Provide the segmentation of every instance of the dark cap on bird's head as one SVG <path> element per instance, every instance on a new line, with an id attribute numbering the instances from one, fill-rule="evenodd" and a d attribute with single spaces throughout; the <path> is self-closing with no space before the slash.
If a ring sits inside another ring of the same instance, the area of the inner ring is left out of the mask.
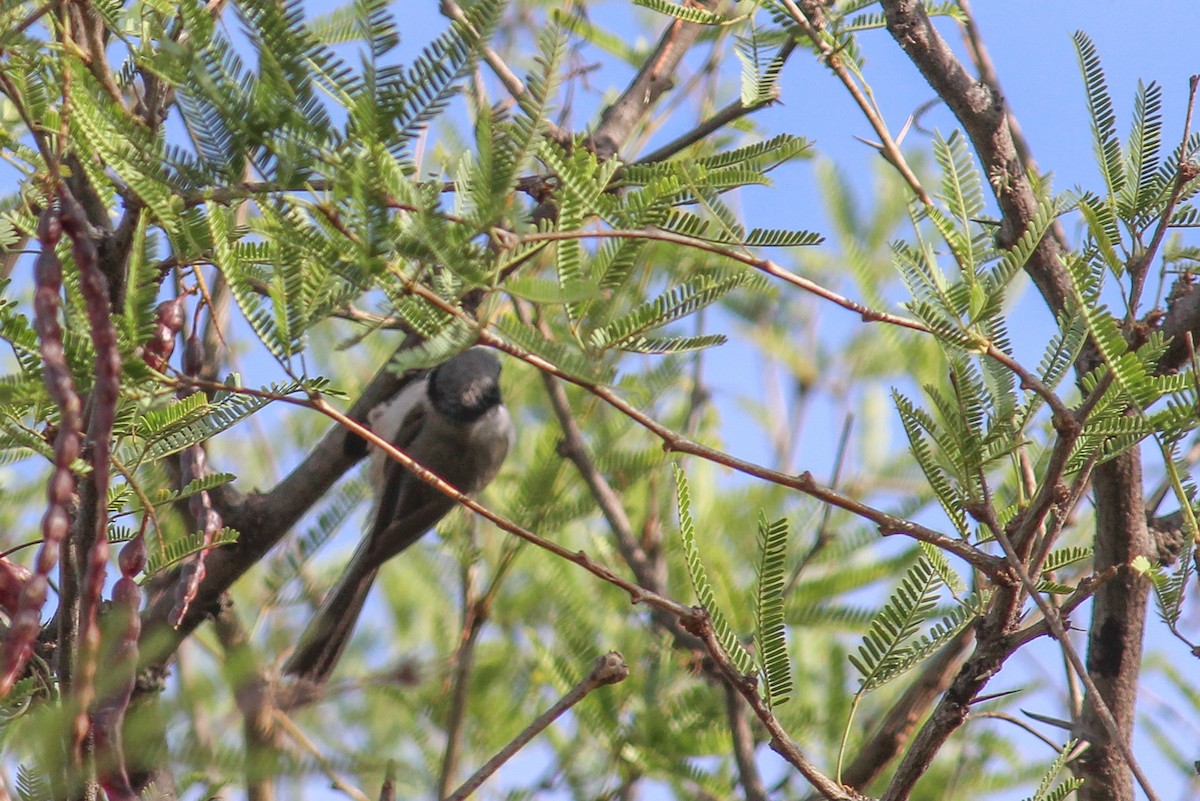
<path id="1" fill-rule="evenodd" d="M 462 423 L 472 422 L 501 403 L 499 383 L 500 362 L 489 349 L 474 347 L 463 352 L 436 368 L 430 373 L 427 392 L 432 407 L 447 418 Z"/>

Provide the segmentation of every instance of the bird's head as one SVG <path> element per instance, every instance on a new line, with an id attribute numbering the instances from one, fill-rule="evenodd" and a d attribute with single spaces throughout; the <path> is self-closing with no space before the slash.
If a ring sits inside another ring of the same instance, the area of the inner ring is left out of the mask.
<path id="1" fill-rule="evenodd" d="M 499 361 L 490 350 L 476 347 L 467 350 L 434 369 L 429 376 L 427 392 L 431 406 L 445 417 L 459 423 L 471 423 L 501 403 L 499 380 L 501 366 Z"/>

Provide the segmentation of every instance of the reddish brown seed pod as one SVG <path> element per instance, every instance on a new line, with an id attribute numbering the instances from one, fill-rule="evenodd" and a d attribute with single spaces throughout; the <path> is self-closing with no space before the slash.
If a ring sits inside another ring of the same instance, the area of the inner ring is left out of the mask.
<path id="1" fill-rule="evenodd" d="M 142 352 L 144 362 L 153 369 L 162 371 L 174 350 L 176 337 L 182 328 L 185 320 L 184 311 L 185 296 L 181 296 L 161 302 L 157 308 L 155 330 L 144 346 Z"/>
<path id="2" fill-rule="evenodd" d="M 9 615 L 13 615 L 17 610 L 22 592 L 25 585 L 33 574 L 28 569 L 5 558 L 0 557 L 0 609 Z"/>
<path id="3" fill-rule="evenodd" d="M 147 558 L 144 537 L 139 534 L 136 538 L 125 544 L 120 551 L 118 557 L 118 565 L 123 577 L 132 579 L 145 568 Z"/>

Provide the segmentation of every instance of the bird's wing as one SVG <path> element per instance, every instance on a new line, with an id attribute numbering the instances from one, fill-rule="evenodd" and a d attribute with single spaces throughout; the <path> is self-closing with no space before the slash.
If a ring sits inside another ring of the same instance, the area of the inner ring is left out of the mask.
<path id="1" fill-rule="evenodd" d="M 382 487 L 378 488 L 380 500 L 372 526 L 372 535 L 385 526 L 396 516 L 396 511 L 403 505 L 403 498 L 415 478 L 396 461 L 385 454 Z M 426 404 L 418 402 L 410 408 L 391 442 L 396 448 L 410 455 L 410 447 L 425 424 L 428 412 Z"/>

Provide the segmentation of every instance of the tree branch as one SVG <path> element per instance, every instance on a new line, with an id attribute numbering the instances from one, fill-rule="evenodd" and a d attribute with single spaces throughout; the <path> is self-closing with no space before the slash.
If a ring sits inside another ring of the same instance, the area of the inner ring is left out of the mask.
<path id="1" fill-rule="evenodd" d="M 1008 121 L 1004 98 L 995 90 L 970 74 L 932 24 L 919 0 L 882 0 L 888 31 L 959 120 L 974 146 L 1004 217 L 998 239 L 1003 246 L 1010 246 L 1019 239 L 1035 215 L 1038 202 L 1027 174 L 1027 166 L 1020 157 Z M 1071 295 L 1070 279 L 1058 258 L 1059 252 L 1067 244 L 1046 236 L 1032 254 L 1025 268 L 1054 314 L 1061 313 Z"/>
<path id="2" fill-rule="evenodd" d="M 224 653 L 223 671 L 230 686 L 233 690 L 236 703 L 243 718 L 243 729 L 246 746 L 244 768 L 248 801 L 272 801 L 275 797 L 273 779 L 279 768 L 278 739 L 274 724 L 275 706 L 272 687 L 259 666 L 251 645 L 249 634 L 238 617 L 231 598 L 224 596 L 214 620 L 214 629 Z"/>
<path id="3" fill-rule="evenodd" d="M 702 31 L 703 26 L 676 19 L 669 24 L 651 55 L 644 61 L 642 67 L 623 93 L 602 114 L 600 123 L 590 138 L 596 153 L 603 159 L 616 155 L 638 124 L 644 119 L 660 96 L 673 86 L 675 70 L 683 57 Z M 721 0 L 699 0 L 695 5 L 710 10 L 716 8 Z"/>
<path id="4" fill-rule="evenodd" d="M 628 676 L 628 669 L 619 653 L 611 652 L 599 658 L 590 673 L 547 710 L 532 722 L 455 791 L 446 797 L 446 801 L 464 801 L 509 759 L 556 719 L 592 692 L 600 687 L 621 682 Z"/>
<path id="5" fill-rule="evenodd" d="M 1138 772 L 1130 753 L 1150 581 L 1130 566 L 1135 557 L 1157 558 L 1146 520 L 1140 454 L 1136 447 L 1095 468 L 1093 481 L 1097 519 L 1093 563 L 1097 573 L 1113 567 L 1117 573 L 1094 594 L 1088 640 L 1087 673 L 1094 685 L 1088 687 L 1078 734 L 1093 744 L 1078 762 L 1079 775 L 1086 780 L 1079 792 L 1081 801 L 1133 800 L 1133 774 Z M 1106 710 L 1119 731 L 1113 732 L 1105 715 Z M 1151 788 L 1143 782 L 1143 790 L 1153 799 Z"/>
<path id="6" fill-rule="evenodd" d="M 974 636 L 969 628 L 963 630 L 923 665 L 916 679 L 905 690 L 901 696 L 888 710 L 877 727 L 864 744 L 853 761 L 843 770 L 842 779 L 846 785 L 862 791 L 885 771 L 888 766 L 901 752 L 910 739 L 917 725 L 941 693 L 946 690 L 956 672 L 960 670 L 968 648 Z"/>
<path id="7" fill-rule="evenodd" d="M 218 549 L 211 554 L 206 563 L 207 572 L 196 599 L 177 629 L 168 625 L 168 618 L 174 603 L 175 584 L 179 579 L 178 571 L 152 581 L 147 608 L 143 611 L 142 670 L 153 666 L 162 667 L 189 633 L 215 610 L 217 599 L 271 548 L 343 474 L 366 454 L 365 441 L 335 424 L 295 469 L 269 492 L 244 495 L 227 484 L 211 491 L 213 502 L 227 525 L 240 532 L 241 536 L 236 544 Z M 360 425 L 366 423 L 368 411 L 384 400 L 395 395 L 412 377 L 401 380 L 385 367 L 377 373 L 344 417 Z"/>

